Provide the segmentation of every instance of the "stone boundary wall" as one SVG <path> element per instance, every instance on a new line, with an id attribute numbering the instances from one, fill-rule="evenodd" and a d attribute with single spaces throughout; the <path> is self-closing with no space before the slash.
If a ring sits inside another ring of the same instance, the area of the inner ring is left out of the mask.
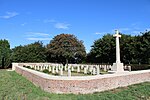
<path id="1" fill-rule="evenodd" d="M 40 72 L 26 68 L 19 66 L 15 66 L 15 71 L 25 77 L 34 84 L 44 90 L 51 93 L 63 93 L 84 94 L 98 92 L 113 89 L 118 87 L 122 87 L 127 86 L 133 84 L 149 81 L 150 83 L 150 70 L 146 70 L 140 71 L 131 72 L 112 74 L 104 75 L 86 76 L 74 76 L 70 77 L 60 76 L 54 76 L 50 75 Z"/>

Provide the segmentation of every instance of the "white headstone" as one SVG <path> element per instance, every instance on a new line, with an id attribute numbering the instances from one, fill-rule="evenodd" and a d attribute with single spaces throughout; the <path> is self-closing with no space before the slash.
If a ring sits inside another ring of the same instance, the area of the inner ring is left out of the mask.
<path id="1" fill-rule="evenodd" d="M 104 71 L 107 71 L 107 67 L 108 66 L 104 65 Z"/>
<path id="2" fill-rule="evenodd" d="M 36 65 L 34 69 L 37 70 L 37 66 Z"/>
<path id="3" fill-rule="evenodd" d="M 97 69 L 97 75 L 99 75 L 100 71 L 98 64 L 96 67 Z"/>
<path id="4" fill-rule="evenodd" d="M 56 73 L 58 73 L 58 66 L 56 66 Z"/>
<path id="5" fill-rule="evenodd" d="M 77 72 L 80 72 L 80 66 L 77 66 Z"/>
<path id="6" fill-rule="evenodd" d="M 74 71 L 74 66 L 72 66 L 71 69 L 71 71 Z"/>
<path id="7" fill-rule="evenodd" d="M 51 72 L 51 66 L 47 67 L 49 68 L 49 72 Z"/>
<path id="8" fill-rule="evenodd" d="M 71 77 L 71 71 L 72 70 L 68 69 L 68 76 Z"/>
<path id="9" fill-rule="evenodd" d="M 128 66 L 128 70 L 131 71 L 131 66 Z"/>
<path id="10" fill-rule="evenodd" d="M 93 75 L 97 74 L 96 73 L 96 70 L 94 66 L 93 71 Z"/>
<path id="11" fill-rule="evenodd" d="M 67 71 L 67 63 L 65 66 L 65 71 Z"/>
<path id="12" fill-rule="evenodd" d="M 52 66 L 52 71 L 53 75 L 55 72 L 55 68 L 56 67 Z"/>
<path id="13" fill-rule="evenodd" d="M 87 74 L 87 67 L 84 67 L 84 74 Z"/>
<path id="14" fill-rule="evenodd" d="M 63 68 L 60 68 L 60 74 L 62 77 L 63 73 Z"/>

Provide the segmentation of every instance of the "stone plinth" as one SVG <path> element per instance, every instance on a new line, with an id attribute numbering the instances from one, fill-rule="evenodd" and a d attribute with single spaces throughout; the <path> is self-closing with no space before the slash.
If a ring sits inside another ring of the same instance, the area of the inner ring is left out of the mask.
<path id="1" fill-rule="evenodd" d="M 123 63 L 113 63 L 113 65 L 111 69 L 113 71 L 120 72 L 124 72 L 124 70 Z"/>

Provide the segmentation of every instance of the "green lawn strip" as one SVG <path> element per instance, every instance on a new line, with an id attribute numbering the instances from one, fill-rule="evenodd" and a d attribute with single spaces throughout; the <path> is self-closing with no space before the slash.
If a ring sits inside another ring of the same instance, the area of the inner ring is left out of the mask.
<path id="1" fill-rule="evenodd" d="M 5 70 L 0 70 L 0 100 L 149 100 L 150 98 L 150 82 L 141 83 L 141 84 L 132 85 L 127 87 L 119 88 L 108 91 L 101 92 L 92 94 L 81 94 L 77 95 L 73 94 L 54 94 L 46 92 L 45 92 L 38 87 L 35 86 L 29 81 L 25 78 L 13 71 L 11 72 L 9 72 Z"/>

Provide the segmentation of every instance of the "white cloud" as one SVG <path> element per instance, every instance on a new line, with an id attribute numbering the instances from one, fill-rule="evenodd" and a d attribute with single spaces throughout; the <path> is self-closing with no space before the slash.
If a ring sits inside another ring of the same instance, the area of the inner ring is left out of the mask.
<path id="1" fill-rule="evenodd" d="M 33 37 L 42 36 L 42 37 L 45 36 L 43 37 L 47 36 L 51 36 L 49 34 L 40 32 L 27 32 L 27 36 L 33 36 L 31 37 L 35 36 Z"/>
<path id="2" fill-rule="evenodd" d="M 49 40 L 47 41 L 51 40 L 50 34 L 39 32 L 27 32 L 26 34 L 27 38 L 25 39 L 29 40 L 33 40 L 38 41 L 38 40 L 42 41 L 42 40 L 46 41 Z"/>
<path id="3" fill-rule="evenodd" d="M 60 29 L 69 29 L 70 24 L 62 22 L 56 21 L 58 20 L 50 19 L 46 19 L 42 21 L 45 23 L 52 23 L 53 24 L 55 28 Z"/>
<path id="4" fill-rule="evenodd" d="M 6 15 L 0 16 L 0 18 L 7 19 L 14 17 L 20 14 L 16 12 L 6 12 Z"/>
<path id="5" fill-rule="evenodd" d="M 94 33 L 98 35 L 101 34 L 103 34 L 99 32 Z"/>
<path id="6" fill-rule="evenodd" d="M 112 32 L 110 32 L 97 32 L 94 34 L 99 35 L 104 35 L 110 33 Z"/>
<path id="7" fill-rule="evenodd" d="M 55 28 L 60 29 L 69 29 L 70 24 L 62 23 L 57 23 L 53 26 L 55 26 Z"/>
<path id="8" fill-rule="evenodd" d="M 27 40 L 37 40 L 35 41 L 41 40 L 39 41 L 46 40 L 51 40 L 51 38 L 34 38 L 30 37 L 32 38 L 27 38 Z"/>

